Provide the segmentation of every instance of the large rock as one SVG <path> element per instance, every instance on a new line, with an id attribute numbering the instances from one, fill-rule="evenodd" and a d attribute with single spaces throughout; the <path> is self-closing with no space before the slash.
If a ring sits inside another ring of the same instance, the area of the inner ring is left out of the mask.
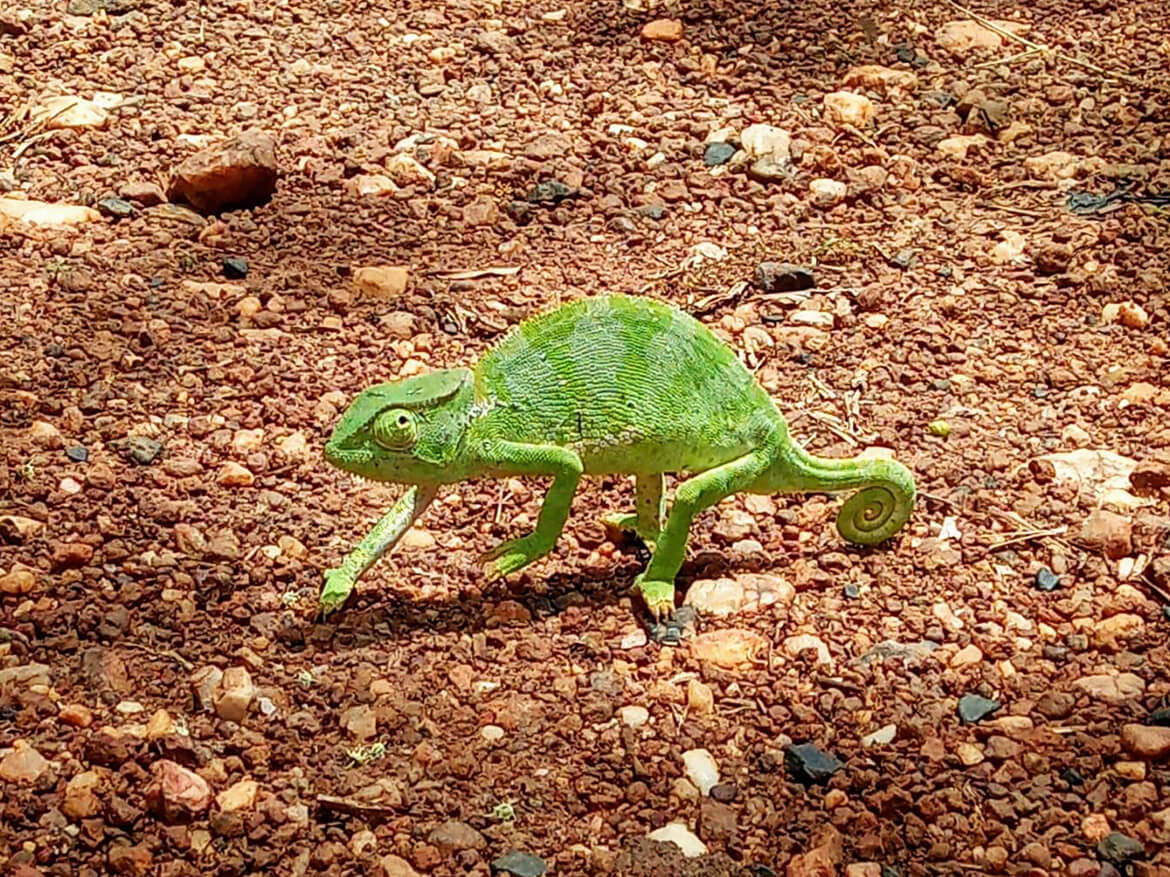
<path id="1" fill-rule="evenodd" d="M 17 740 L 11 750 L 0 759 L 0 781 L 16 784 L 34 784 L 43 776 L 50 767 L 50 763 L 33 747 L 22 740 Z"/>
<path id="2" fill-rule="evenodd" d="M 935 36 L 936 42 L 944 49 L 960 57 L 980 51 L 998 50 L 1003 46 L 1006 40 L 1000 33 L 973 19 L 949 21 L 941 27 Z M 1007 20 L 990 20 L 991 24 L 1000 29 L 1019 35 L 1025 34 L 1029 28 L 1025 25 Z"/>
<path id="3" fill-rule="evenodd" d="M 250 705 L 255 696 L 255 689 L 248 671 L 242 667 L 233 667 L 225 671 L 221 680 L 219 693 L 215 701 L 215 709 L 220 718 L 229 721 L 242 722 L 247 713 Z"/>
<path id="4" fill-rule="evenodd" d="M 183 161 L 176 170 L 168 192 L 170 200 L 186 202 L 205 215 L 226 209 L 258 206 L 267 202 L 275 191 L 278 173 L 274 139 L 265 132 L 249 131 L 215 146 L 202 150 Z"/>
<path id="5" fill-rule="evenodd" d="M 1089 548 L 1103 552 L 1108 558 L 1117 559 L 1129 555 L 1132 550 L 1132 525 L 1127 517 L 1105 509 L 1098 509 L 1091 513 L 1082 525 L 1081 539 Z"/>
<path id="6" fill-rule="evenodd" d="M 1170 756 L 1170 727 L 1149 726 L 1135 723 L 1123 725 L 1121 736 L 1121 742 L 1126 751 L 1143 759 L 1158 760 Z"/>
<path id="7" fill-rule="evenodd" d="M 207 782 L 197 774 L 172 761 L 160 760 L 152 765 L 153 779 L 146 791 L 146 800 L 152 811 L 167 821 L 175 821 L 197 816 L 209 808 L 212 798 L 212 792 Z"/>

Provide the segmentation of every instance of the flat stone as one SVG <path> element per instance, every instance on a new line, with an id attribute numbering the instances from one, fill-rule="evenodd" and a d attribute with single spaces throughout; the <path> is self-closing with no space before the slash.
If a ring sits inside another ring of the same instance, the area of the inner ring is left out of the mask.
<path id="1" fill-rule="evenodd" d="M 646 835 L 652 841 L 664 843 L 672 843 L 680 849 L 685 857 L 692 858 L 704 855 L 708 852 L 706 845 L 682 823 L 672 822 Z"/>
<path id="2" fill-rule="evenodd" d="M 715 142 L 707 145 L 704 151 L 703 159 L 704 163 L 707 167 L 715 167 L 728 163 L 738 150 L 734 145 L 723 142 Z"/>
<path id="3" fill-rule="evenodd" d="M 196 816 L 204 812 L 211 806 L 212 794 L 209 785 L 202 777 L 190 770 L 172 761 L 160 760 L 151 765 L 153 779 L 146 792 L 147 803 L 156 814 L 169 821 Z"/>
<path id="4" fill-rule="evenodd" d="M 267 203 L 275 191 L 278 173 L 274 138 L 267 133 L 253 130 L 229 139 L 218 145 L 202 150 L 183 161 L 176 170 L 168 191 L 170 200 L 188 203 L 203 214 L 215 213 L 225 209 L 253 207 Z"/>
<path id="5" fill-rule="evenodd" d="M 514 877 L 542 877 L 548 870 L 547 863 L 539 857 L 525 852 L 517 851 L 512 851 L 492 861 L 490 867 L 494 874 L 508 874 Z"/>
<path id="6" fill-rule="evenodd" d="M 0 780 L 10 783 L 22 785 L 33 785 L 46 773 L 50 766 L 49 762 L 33 747 L 22 740 L 15 742 L 11 751 L 0 760 Z"/>
<path id="7" fill-rule="evenodd" d="M 960 698 L 958 706 L 958 713 L 963 723 L 975 723 L 991 715 L 1003 706 L 997 701 L 974 694 L 966 694 Z"/>
<path id="8" fill-rule="evenodd" d="M 1137 840 L 1119 832 L 1112 832 L 1098 842 L 1097 849 L 1101 858 L 1115 865 L 1123 866 L 1136 859 L 1145 857 L 1146 851 L 1144 845 Z"/>
<path id="9" fill-rule="evenodd" d="M 1124 749 L 1131 754 L 1149 760 L 1160 760 L 1170 755 L 1170 727 L 1155 726 L 1130 723 L 1123 726 L 1121 734 L 1121 743 Z"/>
<path id="10" fill-rule="evenodd" d="M 428 835 L 428 842 L 448 854 L 465 850 L 479 850 L 484 848 L 487 843 L 483 835 L 467 824 L 456 820 L 449 820 L 436 828 Z"/>
<path id="11" fill-rule="evenodd" d="M 844 767 L 843 763 L 833 755 L 826 753 L 811 742 L 797 745 L 790 745 L 785 748 L 785 759 L 790 771 L 799 782 L 806 784 L 824 783 Z"/>
<path id="12" fill-rule="evenodd" d="M 755 280 L 757 287 L 768 293 L 800 291 L 811 289 L 815 286 L 815 277 L 811 269 L 798 265 L 765 261 L 760 263 L 756 268 Z"/>

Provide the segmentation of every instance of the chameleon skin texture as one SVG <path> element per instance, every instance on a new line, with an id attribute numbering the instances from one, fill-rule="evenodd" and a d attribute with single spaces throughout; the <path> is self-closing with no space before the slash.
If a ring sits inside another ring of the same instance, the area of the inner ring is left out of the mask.
<path id="1" fill-rule="evenodd" d="M 575 301 L 521 323 L 471 369 L 449 369 L 368 388 L 355 399 L 339 421 L 324 453 L 330 464 L 367 479 L 415 485 L 338 568 L 329 571 L 321 606 L 326 612 L 342 604 L 359 576 L 395 543 L 442 485 L 481 477 L 540 476 L 553 477 L 534 532 L 495 547 L 486 555 L 489 577 L 506 576 L 552 550 L 566 520 L 573 495 L 582 475 L 629 474 L 636 477 L 637 510 L 606 520 L 637 532 L 652 550 L 652 561 L 634 585 L 656 617 L 674 610 L 674 580 L 683 561 L 690 525 L 696 513 L 734 493 L 829 492 L 857 490 L 838 514 L 837 527 L 844 539 L 864 546 L 882 543 L 906 524 L 917 494 L 911 472 L 892 459 L 819 459 L 792 442 L 780 411 L 732 350 L 695 319 L 670 305 L 646 298 L 604 296 Z M 691 475 L 680 483 L 667 512 L 662 485 L 664 472 Z"/>

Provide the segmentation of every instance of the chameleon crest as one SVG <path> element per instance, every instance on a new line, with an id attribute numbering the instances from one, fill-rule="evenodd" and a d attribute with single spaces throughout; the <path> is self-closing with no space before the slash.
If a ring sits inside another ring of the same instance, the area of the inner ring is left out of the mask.
<path id="1" fill-rule="evenodd" d="M 485 555 L 490 578 L 511 574 L 553 550 L 582 475 L 626 473 L 635 477 L 636 511 L 607 517 L 606 524 L 636 533 L 651 548 L 651 561 L 634 585 L 655 617 L 674 611 L 675 578 L 683 562 L 692 519 L 702 510 L 735 493 L 827 492 L 856 491 L 838 512 L 837 529 L 846 540 L 872 546 L 892 537 L 907 522 L 917 496 L 913 476 L 901 463 L 881 458 L 830 459 L 812 456 L 791 440 L 779 409 L 730 348 L 692 317 L 667 304 L 643 298 L 608 296 L 575 301 L 520 324 L 471 369 L 451 369 L 370 387 L 358 396 L 343 415 L 324 451 L 332 465 L 369 479 L 411 485 L 402 498 L 337 568 L 328 571 L 320 602 L 325 613 L 342 605 L 363 572 L 392 547 L 426 508 L 441 485 L 482 477 L 539 476 L 552 478 L 534 531 L 495 547 Z M 668 511 L 663 480 L 667 472 L 684 475 Z"/>

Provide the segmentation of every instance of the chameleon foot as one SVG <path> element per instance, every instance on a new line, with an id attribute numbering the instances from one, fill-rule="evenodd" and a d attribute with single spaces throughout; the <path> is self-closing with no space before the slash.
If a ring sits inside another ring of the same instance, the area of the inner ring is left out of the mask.
<path id="1" fill-rule="evenodd" d="M 531 535 L 503 542 L 483 554 L 480 559 L 480 563 L 486 563 L 487 582 L 495 581 L 519 570 L 548 553 L 552 550 L 553 545 L 535 536 Z"/>
<path id="2" fill-rule="evenodd" d="M 607 537 L 611 541 L 616 543 L 631 535 L 635 535 L 639 538 L 648 546 L 652 547 L 658 536 L 658 532 L 651 532 L 644 527 L 640 527 L 637 513 L 611 513 L 601 518 L 601 522 L 606 530 Z"/>
<path id="3" fill-rule="evenodd" d="M 675 610 L 675 588 L 673 582 L 663 581 L 647 580 L 640 576 L 635 579 L 634 590 L 639 593 L 656 622 L 660 623 L 664 617 L 669 618 Z"/>
<path id="4" fill-rule="evenodd" d="M 341 568 L 334 568 L 326 571 L 325 576 L 325 582 L 319 598 L 320 608 L 322 617 L 326 617 L 341 606 L 345 602 L 352 591 L 355 583 L 354 578 Z"/>

